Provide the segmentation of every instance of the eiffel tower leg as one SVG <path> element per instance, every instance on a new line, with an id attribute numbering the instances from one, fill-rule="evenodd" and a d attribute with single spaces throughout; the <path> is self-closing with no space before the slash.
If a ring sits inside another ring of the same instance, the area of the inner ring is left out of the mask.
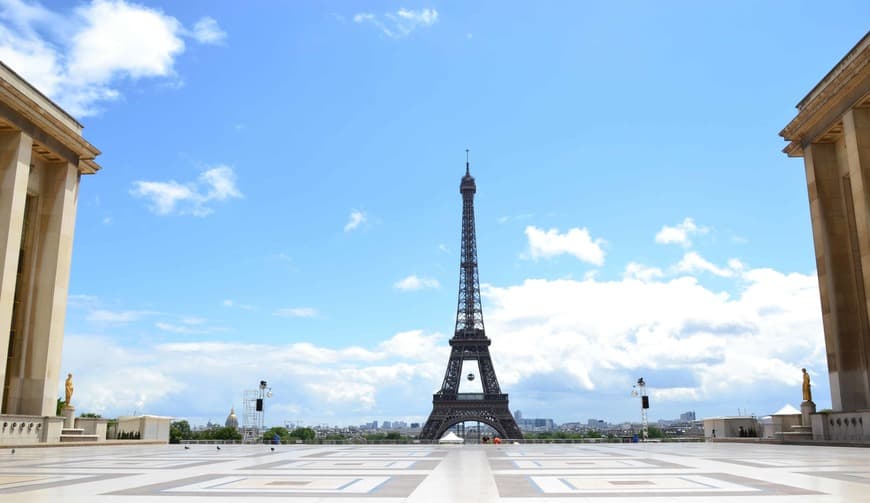
<path id="1" fill-rule="evenodd" d="M 489 394 L 495 393 L 496 394 L 501 393 L 498 381 L 492 363 L 488 348 L 485 348 L 484 353 L 478 357 L 478 363 L 481 374 L 481 379 L 484 393 Z"/>

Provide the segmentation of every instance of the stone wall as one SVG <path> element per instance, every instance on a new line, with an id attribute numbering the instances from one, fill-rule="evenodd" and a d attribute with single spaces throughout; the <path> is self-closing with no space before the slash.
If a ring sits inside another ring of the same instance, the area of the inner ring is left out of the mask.
<path id="1" fill-rule="evenodd" d="M 99 442 L 107 439 L 107 426 L 108 420 L 100 418 L 84 418 L 80 417 L 75 419 L 75 428 L 83 429 L 83 435 L 97 435 Z"/>
<path id="2" fill-rule="evenodd" d="M 812 418 L 813 440 L 841 441 L 870 441 L 870 411 L 860 411 L 858 412 L 835 412 L 814 414 Z"/>
<path id="3" fill-rule="evenodd" d="M 0 415 L 0 446 L 59 442 L 63 422 L 63 418 L 50 416 L 12 415 Z"/>

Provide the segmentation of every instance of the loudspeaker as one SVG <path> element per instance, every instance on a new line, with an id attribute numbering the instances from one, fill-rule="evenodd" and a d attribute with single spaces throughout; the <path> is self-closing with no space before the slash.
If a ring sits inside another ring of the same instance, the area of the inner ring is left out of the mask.
<path id="1" fill-rule="evenodd" d="M 258 398 L 257 400 L 256 398 L 256 411 L 263 411 L 263 400 L 262 398 Z"/>
<path id="2" fill-rule="evenodd" d="M 649 409 L 649 397 L 645 395 L 643 396 L 642 397 L 642 408 L 645 409 Z"/>

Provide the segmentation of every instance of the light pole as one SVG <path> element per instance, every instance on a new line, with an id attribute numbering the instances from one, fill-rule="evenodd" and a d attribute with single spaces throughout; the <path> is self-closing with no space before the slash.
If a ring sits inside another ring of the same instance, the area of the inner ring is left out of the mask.
<path id="1" fill-rule="evenodd" d="M 257 412 L 260 412 L 259 417 L 259 421 L 258 428 L 261 433 L 264 429 L 264 402 L 265 398 L 271 398 L 272 396 L 271 388 L 269 388 L 266 380 L 261 380 L 259 386 L 259 392 L 256 404 L 256 408 Z"/>
<path id="2" fill-rule="evenodd" d="M 649 408 L 649 399 L 646 390 L 646 385 L 643 377 L 640 377 L 635 386 L 633 386 L 632 396 L 641 396 L 641 408 L 642 430 L 642 441 L 645 442 L 648 440 L 648 418 L 647 411 Z"/>

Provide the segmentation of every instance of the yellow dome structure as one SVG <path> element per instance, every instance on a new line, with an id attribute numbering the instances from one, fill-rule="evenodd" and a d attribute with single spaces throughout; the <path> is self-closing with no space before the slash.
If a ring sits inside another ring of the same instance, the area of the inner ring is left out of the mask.
<path id="1" fill-rule="evenodd" d="M 225 423 L 225 427 L 232 428 L 238 430 L 239 425 L 237 416 L 235 415 L 234 408 L 231 408 L 231 412 L 227 417 Z"/>

